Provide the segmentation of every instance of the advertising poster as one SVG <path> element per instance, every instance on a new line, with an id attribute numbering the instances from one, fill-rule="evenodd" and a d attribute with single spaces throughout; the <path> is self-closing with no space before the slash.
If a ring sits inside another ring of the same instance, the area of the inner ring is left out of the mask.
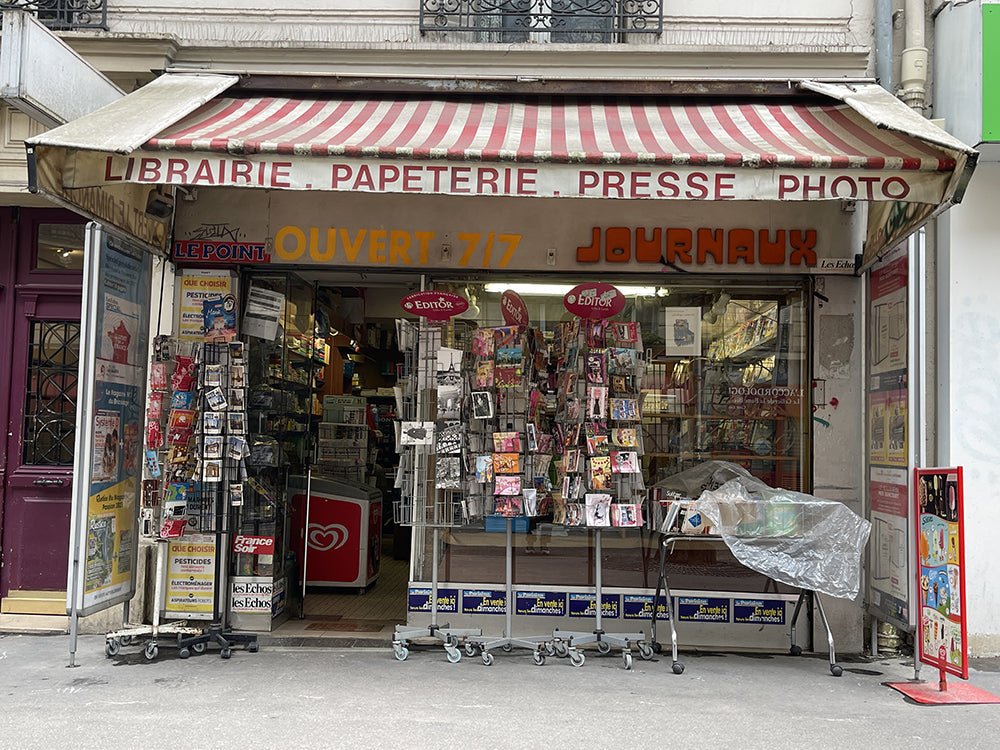
<path id="1" fill-rule="evenodd" d="M 225 300 L 234 296 L 236 283 L 231 273 L 227 271 L 200 269 L 185 269 L 180 272 L 177 284 L 178 329 L 176 333 L 179 342 L 188 345 L 205 341 L 206 323 L 206 302 L 223 305 Z M 231 313 L 235 320 L 235 306 Z"/>
<path id="2" fill-rule="evenodd" d="M 194 535 L 168 543 L 164 614 L 165 618 L 212 619 L 214 615 L 214 599 L 216 552 L 215 537 L 206 535 Z M 269 588 L 266 594 L 266 611 L 271 611 L 271 592 Z M 255 594 L 243 592 L 246 597 L 243 602 L 248 604 Z M 245 580 L 243 586 L 252 589 L 254 585 Z"/>
<path id="3" fill-rule="evenodd" d="M 966 634 L 964 556 L 964 492 L 961 468 L 915 469 L 915 504 L 914 511 L 918 544 L 918 585 L 919 607 L 918 635 L 919 655 L 922 662 L 968 680 L 969 665 Z"/>
<path id="4" fill-rule="evenodd" d="M 506 590 L 462 590 L 462 614 L 494 614 L 499 615 L 506 614 Z"/>
<path id="5" fill-rule="evenodd" d="M 261 614 L 272 612 L 272 602 L 274 595 L 274 580 L 269 576 L 262 577 L 238 576 L 231 579 L 230 588 L 230 611 L 234 613 Z"/>
<path id="6" fill-rule="evenodd" d="M 868 366 L 866 375 L 868 416 L 867 445 L 869 520 L 872 525 L 868 551 L 867 608 L 880 619 L 908 630 L 912 630 L 915 611 L 912 604 L 910 488 L 909 355 L 909 260 L 905 245 L 875 265 L 869 273 L 867 309 Z"/>
<path id="7" fill-rule="evenodd" d="M 634 594 L 624 594 L 623 599 L 623 619 L 652 620 L 653 604 L 654 597 L 650 595 Z M 667 601 L 661 596 L 656 612 L 657 620 L 669 620 L 669 611 Z"/>
<path id="8" fill-rule="evenodd" d="M 700 307 L 666 307 L 665 312 L 665 356 L 701 356 L 701 331 L 702 311 Z"/>
<path id="9" fill-rule="evenodd" d="M 92 254 L 85 284 L 84 328 L 87 332 L 80 358 L 87 360 L 80 388 L 81 398 L 89 400 L 89 408 L 79 410 L 77 452 L 84 459 L 78 462 L 75 481 L 87 494 L 75 494 L 73 513 L 75 534 L 70 559 L 79 561 L 80 571 L 70 566 L 71 585 L 75 590 L 75 605 L 80 615 L 88 615 L 130 598 L 135 590 L 137 507 L 142 465 L 141 442 L 147 374 L 146 357 L 149 324 L 151 259 L 143 249 L 108 235 L 92 225 L 88 229 L 88 253 Z"/>
<path id="10" fill-rule="evenodd" d="M 431 587 L 414 587 L 408 589 L 408 612 L 431 612 Z M 459 593 L 458 588 L 438 588 L 438 613 L 457 613 Z"/>
<path id="11" fill-rule="evenodd" d="M 519 591 L 515 593 L 515 614 L 520 615 L 543 616 L 566 616 L 566 593 L 556 592 Z"/>
<path id="12" fill-rule="evenodd" d="M 596 600 L 595 594 L 589 593 L 569 593 L 569 617 L 580 617 L 593 618 L 596 614 L 595 604 Z M 620 609 L 621 595 L 602 594 L 602 618 L 618 619 L 620 615 Z"/>
<path id="13" fill-rule="evenodd" d="M 705 597 L 677 597 L 677 621 L 725 623 L 730 622 L 730 608 L 731 600 L 727 598 Z"/>

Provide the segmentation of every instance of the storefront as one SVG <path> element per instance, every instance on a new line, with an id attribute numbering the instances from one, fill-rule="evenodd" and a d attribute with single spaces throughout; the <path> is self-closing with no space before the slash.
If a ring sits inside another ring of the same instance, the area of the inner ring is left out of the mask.
<path id="1" fill-rule="evenodd" d="M 586 519 L 592 495 L 603 487 L 599 435 L 567 437 L 565 424 L 636 422 L 618 449 L 629 502 L 651 521 L 644 526 L 626 513 L 603 534 L 603 610 L 610 621 L 641 627 L 650 618 L 659 540 L 649 491 L 658 480 L 711 458 L 739 463 L 768 484 L 840 499 L 862 515 L 862 283 L 854 274 L 963 194 L 975 154 L 875 86 L 802 83 L 789 98 L 771 101 L 363 99 L 277 98 L 230 92 L 234 77 L 170 75 L 96 114 L 36 139 L 29 148 L 38 189 L 171 255 L 178 270 L 172 367 L 182 365 L 186 301 L 199 343 L 206 341 L 206 304 L 216 304 L 203 353 L 199 386 L 225 395 L 224 404 L 185 417 L 196 423 L 191 461 L 165 440 L 153 446 L 165 466 L 197 467 L 198 502 L 184 505 L 185 532 L 211 536 L 222 530 L 210 521 L 223 503 L 239 537 L 224 585 L 235 625 L 265 629 L 301 588 L 311 598 L 322 583 L 366 588 L 378 576 L 380 513 L 413 530 L 406 584 L 397 594 L 414 626 L 426 622 L 432 568 L 436 562 L 440 607 L 452 624 L 496 632 L 511 604 L 518 630 L 570 628 L 593 611 L 594 518 Z M 795 594 L 737 565 L 729 555 L 693 544 L 680 550 L 672 583 L 688 645 L 782 647 Z M 609 281 L 620 293 L 614 325 L 592 338 L 573 326 L 563 298 L 576 284 Z M 441 326 L 396 324 L 417 317 L 399 302 L 416 289 L 456 293 L 470 308 Z M 352 575 L 329 579 L 309 567 L 341 547 L 353 551 Z M 514 602 L 506 602 L 504 515 L 520 520 L 513 554 Z M 860 649 L 861 610 L 849 601 L 833 618 L 837 630 Z M 594 379 L 581 381 L 582 412 L 571 412 L 562 373 L 592 366 Z M 354 527 L 332 517 L 314 525 L 335 498 L 361 514 Z M 489 476 L 477 459 L 510 453 L 512 465 Z M 586 453 L 586 469 L 567 469 L 560 443 Z M 512 322 L 526 327 L 492 349 L 481 343 Z M 150 220 L 174 209 L 172 239 Z M 743 610 L 759 599 L 771 613 L 767 622 Z M 630 363 L 617 373 L 607 353 L 622 350 Z M 204 425 L 225 410 L 229 424 L 215 433 Z M 347 547 L 348 528 L 364 529 L 365 542 Z M 198 295 L 205 284 L 222 287 L 210 300 Z M 574 329 L 586 351 L 565 344 Z M 160 411 L 169 434 L 174 412 Z M 169 505 L 166 488 L 153 516 Z"/>

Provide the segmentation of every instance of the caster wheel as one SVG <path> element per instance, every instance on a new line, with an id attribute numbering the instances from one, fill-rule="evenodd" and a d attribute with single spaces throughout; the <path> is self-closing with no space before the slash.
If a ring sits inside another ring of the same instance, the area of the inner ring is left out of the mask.
<path id="1" fill-rule="evenodd" d="M 178 656 L 182 659 L 186 659 L 190 657 L 191 653 L 190 649 L 186 647 L 183 647 L 178 650 Z"/>
<path id="2" fill-rule="evenodd" d="M 545 655 L 553 658 L 556 654 L 556 649 L 552 643 L 545 643 L 543 647 Z"/>
<path id="3" fill-rule="evenodd" d="M 546 658 L 544 654 L 539 651 L 533 652 L 533 661 L 535 665 L 540 666 L 544 666 Z"/>
<path id="4" fill-rule="evenodd" d="M 124 646 L 128 646 L 132 645 L 134 640 L 132 636 L 123 636 L 120 640 L 120 645 Z"/>
<path id="5" fill-rule="evenodd" d="M 251 642 L 247 644 L 247 650 L 251 653 L 257 653 L 259 650 L 259 643 L 255 642 Z"/>
<path id="6" fill-rule="evenodd" d="M 120 653 L 122 643 L 117 639 L 111 639 L 107 641 L 106 640 L 105 651 L 107 658 L 112 658 Z"/>
<path id="7" fill-rule="evenodd" d="M 509 644 L 503 644 L 501 648 L 506 653 L 510 653 L 512 650 L 512 645 L 508 643 Z"/>
<path id="8" fill-rule="evenodd" d="M 662 646 L 663 645 L 658 642 L 654 642 L 652 645 L 652 649 L 654 653 L 658 654 L 662 653 Z"/>
<path id="9" fill-rule="evenodd" d="M 207 643 L 196 643 L 191 645 L 191 650 L 196 654 L 202 654 L 206 652 L 207 648 Z"/>
<path id="10" fill-rule="evenodd" d="M 643 660 L 651 660 L 654 656 L 654 649 L 647 645 L 640 645 L 638 648 L 639 657 Z"/>
<path id="11" fill-rule="evenodd" d="M 626 651 L 623 655 L 623 665 L 624 669 L 628 671 L 632 670 L 633 662 L 633 658 L 631 654 Z"/>
<path id="12" fill-rule="evenodd" d="M 465 644 L 465 652 L 467 656 L 471 657 L 475 657 L 477 653 L 476 647 L 470 642 Z"/>
<path id="13" fill-rule="evenodd" d="M 147 661 L 152 661 L 156 659 L 158 655 L 158 646 L 154 643 L 149 643 L 144 647 L 143 654 Z"/>
<path id="14" fill-rule="evenodd" d="M 488 652 L 484 652 L 482 655 L 482 661 L 485 666 L 491 666 L 494 662 L 494 658 L 492 654 Z"/>
<path id="15" fill-rule="evenodd" d="M 394 656 L 397 660 L 401 662 L 406 660 L 409 654 L 408 649 L 400 644 L 398 645 L 394 645 Z"/>
<path id="16" fill-rule="evenodd" d="M 611 645 L 603 641 L 597 641 L 597 649 L 600 654 L 605 655 L 611 652 Z"/>
<path id="17" fill-rule="evenodd" d="M 454 647 L 446 649 L 446 653 L 447 659 L 449 663 L 458 663 L 461 659 L 461 654 L 460 650 Z"/>
<path id="18" fill-rule="evenodd" d="M 557 657 L 562 658 L 566 658 L 569 654 L 569 649 L 565 642 L 558 642 L 553 646 L 554 650 Z"/>
<path id="19" fill-rule="evenodd" d="M 220 654 L 221 659 L 230 659 L 232 655 L 232 651 L 229 647 L 221 649 Z"/>
<path id="20" fill-rule="evenodd" d="M 797 645 L 791 645 L 789 652 L 791 656 L 799 656 L 803 653 L 801 646 Z"/>
<path id="21" fill-rule="evenodd" d="M 841 677 L 843 673 L 842 667 L 836 664 L 832 664 L 830 667 L 830 671 L 833 676 L 837 677 Z"/>
<path id="22" fill-rule="evenodd" d="M 684 664 L 680 662 L 674 662 L 672 665 L 672 670 L 674 674 L 679 675 L 683 673 L 685 668 Z"/>
<path id="23" fill-rule="evenodd" d="M 571 665 L 575 667 L 582 667 L 585 662 L 585 655 L 581 652 L 575 650 L 569 653 L 569 657 Z"/>

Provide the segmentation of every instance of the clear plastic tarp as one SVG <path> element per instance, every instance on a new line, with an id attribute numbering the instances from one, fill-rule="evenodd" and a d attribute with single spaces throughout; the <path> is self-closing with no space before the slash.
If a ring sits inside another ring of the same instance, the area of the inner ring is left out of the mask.
<path id="1" fill-rule="evenodd" d="M 781 583 L 841 598 L 854 599 L 859 592 L 861 559 L 870 531 L 870 524 L 842 503 L 788 490 L 771 488 L 738 466 L 724 462 L 710 461 L 664 480 L 656 486 L 697 499 L 687 503 L 682 529 L 690 532 L 709 531 L 720 536 L 740 563 Z M 663 531 L 670 522 L 669 513 Z"/>

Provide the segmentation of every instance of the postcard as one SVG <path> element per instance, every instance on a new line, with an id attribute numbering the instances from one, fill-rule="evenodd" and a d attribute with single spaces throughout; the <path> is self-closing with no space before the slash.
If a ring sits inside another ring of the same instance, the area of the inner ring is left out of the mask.
<path id="1" fill-rule="evenodd" d="M 472 391 L 472 403 L 473 417 L 476 419 L 491 419 L 494 413 L 493 406 L 493 394 L 489 391 Z"/>
<path id="2" fill-rule="evenodd" d="M 638 448 L 637 433 L 637 428 L 612 428 L 611 433 L 612 441 L 615 446 L 627 448 Z"/>
<path id="3" fill-rule="evenodd" d="M 594 419 L 603 419 L 607 416 L 608 400 L 608 388 L 605 386 L 589 386 L 587 389 L 587 417 Z M 624 399 L 612 399 L 620 401 Z"/>
<path id="4" fill-rule="evenodd" d="M 476 481 L 480 483 L 485 483 L 492 482 L 494 478 L 493 462 L 493 458 L 492 454 L 481 455 L 475 456 L 475 473 Z"/>
<path id="5" fill-rule="evenodd" d="M 610 398 L 611 419 L 615 421 L 638 421 L 641 419 L 638 404 L 638 400 L 633 398 Z"/>
<path id="6" fill-rule="evenodd" d="M 611 451 L 611 465 L 613 473 L 631 474 L 640 473 L 640 468 L 638 458 L 638 454 L 634 451 Z"/>
<path id="7" fill-rule="evenodd" d="M 595 456 L 590 459 L 589 485 L 591 489 L 598 490 L 608 489 L 611 483 L 612 465 L 610 456 Z"/>
<path id="8" fill-rule="evenodd" d="M 586 506 L 586 520 L 588 526 L 599 527 L 611 526 L 610 515 L 611 495 L 602 493 L 588 493 L 585 498 Z"/>
<path id="9" fill-rule="evenodd" d="M 581 526 L 585 525 L 586 517 L 585 507 L 582 503 L 567 502 L 565 505 L 565 526 Z"/>
<path id="10" fill-rule="evenodd" d="M 495 474 L 519 474 L 521 471 L 520 458 L 520 454 L 516 453 L 493 453 L 493 465 Z"/>
<path id="11" fill-rule="evenodd" d="M 404 421 L 401 428 L 400 441 L 400 445 L 433 445 L 435 422 L 418 422 Z"/>
<path id="12" fill-rule="evenodd" d="M 472 342 L 472 352 L 476 357 L 485 358 L 492 358 L 494 351 L 494 329 L 485 328 L 474 331 Z"/>
<path id="13" fill-rule="evenodd" d="M 494 482 L 494 495 L 519 496 L 521 493 L 522 485 L 520 476 L 496 476 Z"/>
<path id="14" fill-rule="evenodd" d="M 520 433 L 516 432 L 494 432 L 493 436 L 494 450 L 499 453 L 520 453 L 522 449 L 521 442 Z"/>

